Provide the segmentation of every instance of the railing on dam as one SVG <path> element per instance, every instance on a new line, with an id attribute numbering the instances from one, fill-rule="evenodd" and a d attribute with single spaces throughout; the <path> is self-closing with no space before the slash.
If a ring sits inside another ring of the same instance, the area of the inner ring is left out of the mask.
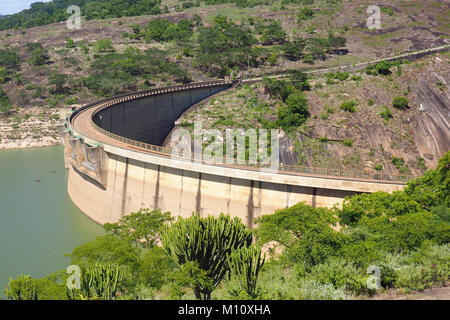
<path id="1" fill-rule="evenodd" d="M 379 172 L 359 171 L 340 169 L 320 168 L 299 166 L 280 164 L 277 169 L 270 168 L 266 165 L 260 163 L 256 164 L 249 163 L 248 161 L 237 165 L 226 164 L 224 158 L 216 158 L 215 163 L 213 158 L 213 162 L 208 162 L 211 164 L 228 167 L 252 170 L 264 169 L 264 171 L 281 172 L 285 174 L 292 174 L 297 175 L 302 174 L 327 177 L 331 177 L 350 178 L 390 182 L 398 182 L 402 183 L 414 178 L 410 175 L 396 175 Z M 120 136 L 110 132 L 98 126 L 92 122 L 95 129 L 104 135 L 128 145 L 132 146 L 168 157 L 174 158 L 181 160 L 189 161 L 190 160 L 182 157 L 174 157 L 172 154 L 172 149 L 145 143 Z M 192 154 L 190 161 L 194 162 L 196 158 L 195 154 Z"/>
<path id="2" fill-rule="evenodd" d="M 138 99 L 152 95 L 204 87 L 223 85 L 232 85 L 236 82 L 228 81 L 213 81 L 148 90 L 130 94 L 126 94 L 113 98 L 107 99 L 83 106 L 72 113 L 69 120 L 71 124 L 79 113 L 87 109 L 93 108 L 92 116 L 90 119 L 90 125 L 98 132 L 121 143 L 140 149 L 139 151 L 147 151 L 164 157 L 173 158 L 172 153 L 172 149 L 146 143 L 128 138 L 115 134 L 100 127 L 93 121 L 92 117 L 99 112 L 104 109 L 123 102 Z M 277 169 L 269 168 L 263 164 L 253 164 L 248 162 L 237 164 L 227 164 L 221 159 L 217 159 L 218 161 L 213 165 L 248 170 L 262 170 L 269 172 L 298 175 L 328 177 L 349 179 L 368 180 L 376 182 L 397 183 L 402 184 L 414 177 L 406 174 L 399 175 L 387 174 L 382 172 L 370 171 L 360 171 L 341 169 L 319 168 L 280 164 Z M 176 158 L 186 161 L 190 159 L 183 158 Z M 195 156 L 193 154 L 191 161 L 194 161 Z"/>

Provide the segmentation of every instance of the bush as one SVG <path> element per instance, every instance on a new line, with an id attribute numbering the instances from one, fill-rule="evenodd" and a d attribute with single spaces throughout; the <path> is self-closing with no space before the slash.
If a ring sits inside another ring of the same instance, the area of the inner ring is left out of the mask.
<path id="1" fill-rule="evenodd" d="M 74 40 L 70 39 L 71 38 L 66 38 L 65 41 L 66 42 L 65 47 L 68 48 L 75 48 L 76 46 Z"/>
<path id="2" fill-rule="evenodd" d="M 395 287 L 399 288 L 406 289 L 406 291 L 420 291 L 432 287 L 433 283 L 432 276 L 429 269 L 419 265 L 404 265 L 397 270 L 397 278 L 395 282 Z"/>
<path id="3" fill-rule="evenodd" d="M 386 61 L 382 61 L 378 63 L 374 67 L 378 74 L 384 75 L 388 75 L 391 74 L 390 67 L 391 69 L 391 65 L 392 66 L 390 62 Z"/>
<path id="4" fill-rule="evenodd" d="M 345 139 L 343 142 L 344 145 L 348 147 L 352 147 L 353 145 L 353 139 L 349 138 L 350 139 Z"/>
<path id="5" fill-rule="evenodd" d="M 406 97 L 398 96 L 393 99 L 393 106 L 398 109 L 402 110 L 406 110 L 408 107 L 409 102 L 407 98 Z"/>
<path id="6" fill-rule="evenodd" d="M 20 62 L 19 56 L 18 56 L 16 52 L 10 49 L 0 49 L 0 66 L 5 67 L 16 67 Z"/>
<path id="7" fill-rule="evenodd" d="M 364 275 L 349 262 L 338 258 L 331 258 L 324 263 L 314 266 L 311 271 L 307 276 L 307 279 L 317 281 L 323 284 L 332 284 L 335 289 L 342 289 L 350 293 L 358 295 L 364 292 L 368 292 L 366 281 L 367 275 Z"/>
<path id="8" fill-rule="evenodd" d="M 362 194 L 347 198 L 344 200 L 342 208 L 338 213 L 342 223 L 349 225 L 353 225 L 363 217 L 378 217 L 384 215 L 388 217 L 395 217 L 400 215 L 404 215 L 408 213 L 413 213 L 422 210 L 422 206 L 411 197 L 400 191 L 398 191 L 391 194 L 384 192 L 377 192 L 370 194 Z"/>
<path id="9" fill-rule="evenodd" d="M 297 127 L 301 125 L 305 122 L 308 115 L 308 104 L 305 95 L 300 91 L 295 91 L 289 95 L 286 100 L 286 106 L 279 107 L 278 112 L 278 122 L 280 126 L 287 130 L 291 128 Z"/>
<path id="10" fill-rule="evenodd" d="M 393 118 L 393 115 L 389 108 L 387 106 L 383 106 L 383 110 L 384 111 L 380 112 L 380 116 L 385 120 L 390 120 L 388 119 Z"/>
<path id="11" fill-rule="evenodd" d="M 39 48 L 34 50 L 33 50 L 28 61 L 29 61 L 30 64 L 34 66 L 39 66 L 44 64 L 48 61 L 49 57 L 48 56 L 47 51 L 41 48 Z"/>
<path id="12" fill-rule="evenodd" d="M 356 110 L 355 106 L 357 106 L 357 102 L 355 101 L 349 101 L 345 102 L 340 105 L 340 109 L 347 112 L 354 113 L 356 112 Z"/>
<path id="13" fill-rule="evenodd" d="M 301 299 L 310 300 L 343 300 L 347 299 L 347 296 L 343 290 L 335 288 L 332 284 L 323 284 L 318 281 L 314 280 L 300 280 L 299 283 L 299 294 Z"/>
<path id="14" fill-rule="evenodd" d="M 346 238 L 346 236 L 335 231 L 332 227 L 337 221 L 332 211 L 324 208 L 314 208 L 303 203 L 299 203 L 291 207 L 277 211 L 273 214 L 263 216 L 255 221 L 259 226 L 256 232 L 257 238 L 262 245 L 273 241 L 278 246 L 284 248 L 283 256 L 289 261 L 302 264 L 306 270 L 315 265 L 323 262 L 329 257 L 335 254 L 340 248 Z"/>
<path id="15" fill-rule="evenodd" d="M 94 51 L 98 53 L 110 52 L 114 52 L 115 50 L 113 46 L 112 41 L 109 39 L 99 39 L 94 46 Z"/>

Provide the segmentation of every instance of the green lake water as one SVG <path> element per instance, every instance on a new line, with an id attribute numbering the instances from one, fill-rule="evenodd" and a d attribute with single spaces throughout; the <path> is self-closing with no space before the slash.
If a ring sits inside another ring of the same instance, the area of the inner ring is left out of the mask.
<path id="1" fill-rule="evenodd" d="M 71 261 L 63 255 L 71 253 L 72 249 L 88 241 L 94 240 L 96 236 L 104 234 L 102 226 L 96 223 L 80 212 L 71 201 L 67 193 L 67 179 L 68 171 L 64 168 L 63 147 L 45 147 L 40 148 L 0 151 L 0 297 L 4 297 L 3 290 L 7 284 L 9 277 L 24 273 L 37 278 L 42 277 L 52 272 L 65 269 Z"/>

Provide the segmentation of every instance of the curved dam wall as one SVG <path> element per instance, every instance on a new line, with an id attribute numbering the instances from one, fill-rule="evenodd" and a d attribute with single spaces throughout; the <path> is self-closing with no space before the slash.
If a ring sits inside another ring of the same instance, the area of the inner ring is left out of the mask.
<path id="1" fill-rule="evenodd" d="M 148 149 L 138 144 L 131 145 L 113 135 L 151 144 L 161 145 L 181 114 L 192 105 L 214 94 L 231 87 L 230 83 L 203 85 L 157 90 L 147 93 L 106 100 L 77 110 L 71 115 L 65 129 L 60 134 L 64 147 L 65 163 L 69 169 L 68 192 L 75 205 L 84 213 L 99 223 L 116 222 L 126 215 L 144 208 L 170 211 L 173 216 L 190 216 L 193 212 L 205 216 L 223 213 L 239 217 L 252 228 L 256 218 L 293 205 L 301 201 L 314 206 L 330 207 L 341 204 L 345 197 L 357 193 L 383 191 L 391 192 L 403 188 L 403 184 L 389 181 L 372 181 L 355 178 L 321 176 L 246 167 L 226 166 L 192 162 L 185 159 L 175 159 L 155 148 Z"/>
<path id="2" fill-rule="evenodd" d="M 100 127 L 108 131 L 123 137 L 138 141 L 160 146 L 174 127 L 174 123 L 188 108 L 210 96 L 231 87 L 231 85 L 220 85 L 216 86 L 204 87 L 153 95 L 135 100 L 126 101 L 104 109 L 95 114 L 93 118 L 94 123 Z"/>

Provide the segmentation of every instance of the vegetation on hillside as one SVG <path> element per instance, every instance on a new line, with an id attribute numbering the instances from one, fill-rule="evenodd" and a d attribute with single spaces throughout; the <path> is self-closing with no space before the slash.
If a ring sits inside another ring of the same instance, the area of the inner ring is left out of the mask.
<path id="1" fill-rule="evenodd" d="M 170 214 L 158 211 L 143 210 L 106 227 L 111 233 L 77 247 L 71 254 L 71 263 L 81 267 L 81 290 L 67 290 L 65 286 L 68 275 L 60 271 L 41 279 L 34 279 L 26 274 L 10 280 L 5 293 L 10 300 L 31 299 L 187 299 L 195 297 L 200 299 L 346 299 L 394 289 L 403 292 L 418 291 L 435 286 L 444 286 L 450 279 L 450 238 L 450 152 L 446 152 L 436 169 L 427 171 L 423 176 L 409 182 L 404 190 L 390 194 L 382 192 L 347 197 L 341 209 L 314 208 L 302 202 L 256 220 L 257 228 L 250 231 L 239 219 L 226 216 L 201 218 L 196 215 L 171 222 Z M 261 245 L 268 251 L 269 257 L 262 256 Z M 380 271 L 380 279 L 373 273 L 378 267 Z M 162 239 L 162 246 L 157 246 L 157 239 Z"/>

